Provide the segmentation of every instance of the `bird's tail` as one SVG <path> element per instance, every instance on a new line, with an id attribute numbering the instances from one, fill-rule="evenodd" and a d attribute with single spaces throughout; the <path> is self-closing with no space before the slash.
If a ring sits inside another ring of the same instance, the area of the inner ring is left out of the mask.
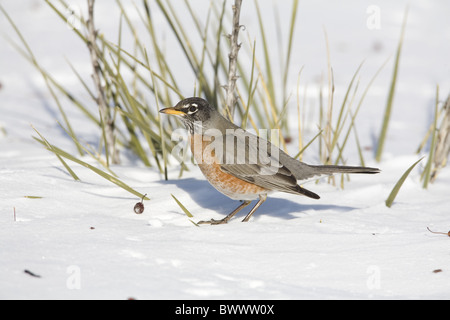
<path id="1" fill-rule="evenodd" d="M 297 180 L 306 180 L 311 179 L 317 176 L 339 174 L 337 173 L 362 174 L 375 174 L 381 171 L 377 168 L 366 167 L 356 166 L 347 166 L 325 165 L 309 165 L 307 164 L 292 158 L 284 152 L 280 151 L 279 157 L 282 164 L 290 170 Z"/>
<path id="2" fill-rule="evenodd" d="M 363 174 L 373 174 L 380 173 L 380 169 L 376 168 L 367 167 L 353 166 L 343 166 L 329 165 L 325 165 L 311 166 L 316 174 L 323 175 L 330 175 L 340 173 Z"/>

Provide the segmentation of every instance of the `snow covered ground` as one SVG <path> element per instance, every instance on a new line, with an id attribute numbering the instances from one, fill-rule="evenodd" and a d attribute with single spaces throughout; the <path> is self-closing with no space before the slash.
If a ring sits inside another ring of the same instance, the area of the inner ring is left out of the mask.
<path id="1" fill-rule="evenodd" d="M 11 299 L 336 299 L 450 299 L 450 253 L 448 236 L 429 233 L 426 228 L 446 232 L 450 229 L 450 168 L 444 169 L 427 191 L 421 187 L 419 165 L 406 181 L 392 208 L 387 208 L 384 202 L 395 183 L 407 168 L 420 157 L 414 153 L 432 120 L 436 83 L 440 85 L 442 99 L 450 92 L 450 44 L 449 1 L 411 1 L 394 108 L 384 160 L 375 164 L 371 150 L 365 154 L 370 166 L 379 166 L 383 173 L 373 176 L 354 176 L 342 190 L 325 183 L 310 183 L 307 187 L 322 196 L 319 201 L 281 193 L 274 194 L 257 212 L 251 222 L 243 224 L 236 218 L 226 225 L 195 227 L 172 199 L 172 193 L 195 215 L 194 221 L 222 217 L 238 204 L 214 190 L 195 166 L 177 181 L 178 167 L 171 168 L 168 182 L 158 173 L 123 155 L 124 164 L 113 168 L 127 184 L 150 197 L 141 216 L 132 210 L 138 199 L 82 167 L 71 163 L 83 182 L 74 182 L 56 158 L 33 140 L 31 123 L 56 145 L 74 152 L 73 145 L 55 124 L 60 115 L 39 74 L 0 37 L 0 299 Z M 406 1 L 327 1 L 300 1 L 295 49 L 292 59 L 293 89 L 296 85 L 296 74 L 304 64 L 303 82 L 313 85 L 326 69 L 326 53 L 322 28 L 327 28 L 335 77 L 337 99 L 342 95 L 359 63 L 366 58 L 361 81 L 367 83 L 386 58 L 395 52 Z M 1 0 L 1 4 L 16 22 L 44 67 L 75 92 L 84 92 L 67 65 L 64 55 L 87 77 L 90 71 L 88 52 L 65 25 L 42 1 L 32 0 L 11 1 Z M 358 117 L 357 124 L 363 146 L 372 147 L 380 127 L 392 69 L 392 59 L 374 84 Z M 109 7 L 111 1 L 99 0 L 97 24 L 100 29 L 112 33 L 117 30 L 117 9 Z M 82 116 L 66 108 L 80 136 L 87 141 L 94 140 L 97 132 L 84 124 Z M 257 19 L 245 0 L 241 21 L 252 36 L 258 35 Z M 371 12 L 370 7 L 381 10 L 379 24 L 373 29 L 367 25 Z M 5 18 L 0 15 L 0 31 L 12 38 L 13 33 Z M 264 1 L 261 8 L 267 17 L 272 18 L 272 2 Z M 286 1 L 279 6 L 280 16 L 289 12 L 290 2 Z M 192 92 L 193 77 L 188 74 L 185 86 L 186 92 Z M 349 151 L 349 162 L 358 163 L 356 154 Z M 73 6 L 85 9 L 84 1 L 73 1 Z M 312 122 L 309 129 L 312 137 L 317 127 Z M 306 156 L 308 162 L 318 161 L 313 155 Z M 310 101 L 317 100 L 311 91 Z M 176 59 L 176 51 L 168 53 Z"/>

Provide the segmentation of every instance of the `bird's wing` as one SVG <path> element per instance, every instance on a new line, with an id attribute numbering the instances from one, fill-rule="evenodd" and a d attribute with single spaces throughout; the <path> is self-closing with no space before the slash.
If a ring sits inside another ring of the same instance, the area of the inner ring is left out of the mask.
<path id="1" fill-rule="evenodd" d="M 304 195 L 312 198 L 319 199 L 318 195 L 299 186 L 295 176 L 280 160 L 280 152 L 282 152 L 279 148 L 267 141 L 254 135 L 244 131 L 240 132 L 238 131 L 232 134 L 223 135 L 223 149 L 222 160 L 220 166 L 221 170 L 236 177 L 264 188 L 271 190 Z"/>

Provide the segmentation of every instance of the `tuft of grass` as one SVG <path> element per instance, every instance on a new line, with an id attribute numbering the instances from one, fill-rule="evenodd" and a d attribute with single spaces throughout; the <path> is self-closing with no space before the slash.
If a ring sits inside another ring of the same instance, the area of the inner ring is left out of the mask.
<path id="1" fill-rule="evenodd" d="M 146 166 L 156 168 L 168 179 L 167 169 L 173 159 L 180 163 L 179 177 L 188 168 L 182 160 L 168 155 L 175 142 L 171 141 L 171 133 L 181 125 L 178 119 L 162 119 L 158 111 L 163 106 L 171 106 L 185 97 L 173 71 L 173 62 L 167 58 L 165 41 L 161 41 L 160 26 L 155 26 L 154 11 L 160 10 L 166 26 L 165 37 L 169 32 L 177 42 L 173 49 L 186 61 L 187 75 L 194 76 L 195 95 L 203 97 L 220 109 L 225 106 L 225 95 L 222 87 L 226 82 L 228 67 L 227 63 L 230 44 L 223 35 L 227 33 L 231 20 L 230 11 L 231 7 L 227 1 L 210 1 L 206 19 L 200 16 L 189 1 L 157 0 L 153 1 L 143 0 L 138 4 L 126 5 L 124 0 L 115 0 L 120 10 L 117 39 L 108 39 L 100 31 L 96 38 L 97 58 L 106 100 L 115 126 L 115 147 L 128 149 Z M 235 123 L 240 121 L 242 128 L 253 127 L 257 133 L 259 128 L 279 129 L 282 148 L 286 149 L 286 142 L 291 135 L 288 126 L 289 102 L 291 96 L 289 72 L 293 69 L 291 58 L 293 54 L 299 1 L 292 0 L 292 9 L 289 13 L 290 20 L 285 22 L 277 16 L 275 28 L 281 32 L 286 28 L 287 41 L 284 45 L 278 36 L 279 59 L 274 60 L 271 50 L 273 39 L 269 39 L 265 31 L 270 27 L 259 9 L 260 1 L 254 0 L 254 4 L 259 30 L 259 37 L 243 43 L 241 57 L 246 53 L 252 64 L 237 61 L 238 75 L 236 93 L 238 100 Z M 32 51 L 16 26 L 0 5 L 1 10 L 15 30 L 20 44 L 13 43 L 19 53 L 40 71 L 58 107 L 62 120 L 60 124 L 72 140 L 80 156 L 89 155 L 105 168 L 101 170 L 88 165 L 75 156 L 51 144 L 38 132 L 35 138 L 56 156 L 74 179 L 79 179 L 66 161 L 76 162 L 123 188 L 127 188 L 111 170 L 109 166 L 108 146 L 105 140 L 105 123 L 92 108 L 96 101 L 95 86 L 68 61 L 68 65 L 91 101 L 82 101 L 60 83 L 38 63 Z M 332 164 L 345 163 L 344 151 L 353 132 L 362 164 L 364 162 L 356 128 L 356 117 L 373 79 L 364 91 L 356 108 L 360 72 L 362 63 L 356 69 L 346 89 L 345 96 L 339 108 L 334 105 L 334 79 L 327 36 L 325 32 L 327 47 L 328 102 L 320 102 L 321 117 L 317 135 L 304 146 L 303 142 L 300 109 L 297 104 L 299 131 L 299 147 L 298 158 L 313 143 L 319 143 L 322 162 Z M 98 128 L 98 145 L 88 145 L 81 140 L 66 114 L 66 104 L 85 114 L 86 120 Z M 66 0 L 45 0 L 47 4 L 65 24 L 70 17 Z M 79 20 L 80 28 L 73 31 L 82 46 L 89 47 L 87 20 L 80 15 Z M 129 36 L 133 45 L 125 47 L 122 39 Z M 297 91 L 297 103 L 301 96 Z M 138 19 L 133 19 L 137 12 Z"/>
<path id="2" fill-rule="evenodd" d="M 178 100 L 184 98 L 176 80 L 170 62 L 165 54 L 164 42 L 159 39 L 152 15 L 156 8 L 160 10 L 179 47 L 196 79 L 196 95 L 204 97 L 216 106 L 224 106 L 224 93 L 221 87 L 226 81 L 229 44 L 223 36 L 230 21 L 230 16 L 226 14 L 230 8 L 225 1 L 211 1 L 206 20 L 199 17 L 194 7 L 186 0 L 181 5 L 185 5 L 186 10 L 175 9 L 172 1 L 157 0 L 153 2 L 143 0 L 142 5 L 124 6 L 123 0 L 116 0 L 116 5 L 122 10 L 118 22 L 118 38 L 114 41 L 109 40 L 100 31 L 96 38 L 97 64 L 102 71 L 98 74 L 104 84 L 105 99 L 110 106 L 115 106 L 110 111 L 115 124 L 117 149 L 128 148 L 147 166 L 151 167 L 155 165 L 166 178 L 169 161 L 167 153 L 174 145 L 170 139 L 171 134 L 179 122 L 171 119 L 163 125 L 157 110 L 157 106 L 171 106 Z M 265 32 L 266 23 L 259 9 L 257 1 L 254 2 L 259 23 L 260 39 L 264 55 L 263 68 L 257 59 L 257 41 L 249 41 L 250 53 L 252 64 L 250 69 L 239 61 L 237 66 L 239 75 L 237 93 L 239 100 L 236 116 L 241 118 L 241 125 L 247 128 L 247 121 L 255 128 L 280 129 L 280 137 L 284 147 L 285 136 L 291 135 L 287 127 L 288 81 L 299 2 L 293 0 L 290 21 L 287 25 L 288 34 L 286 48 L 280 45 L 281 69 L 279 80 L 273 73 L 274 66 L 280 61 L 272 61 L 269 47 L 270 41 Z M 9 19 L 25 48 L 15 45 L 16 49 L 42 73 L 63 118 L 64 129 L 73 140 L 80 156 L 86 152 L 62 107 L 63 103 L 57 93 L 86 115 L 87 119 L 99 128 L 99 137 L 98 148 L 107 161 L 101 160 L 109 167 L 108 145 L 105 141 L 106 123 L 100 119 L 99 115 L 92 112 L 90 102 L 82 102 L 38 64 L 30 48 L 11 19 Z M 68 4 L 63 0 L 45 0 L 47 4 L 64 23 L 73 18 L 72 13 L 67 10 Z M 83 16 L 77 17 L 80 27 L 71 29 L 85 47 L 90 46 L 88 22 Z M 87 83 L 72 64 L 68 62 L 71 69 L 80 82 L 93 103 L 97 103 L 93 83 Z M 134 48 L 124 48 L 121 41 L 127 31 L 134 41 Z M 151 65 L 148 57 L 146 36 L 149 36 L 152 46 Z M 185 25 L 187 20 L 193 22 L 194 29 L 187 33 Z M 130 18 L 133 6 L 140 20 L 136 21 Z M 138 32 L 137 23 L 144 25 L 147 35 Z M 275 87 L 281 87 L 283 95 L 277 98 Z M 281 23 L 278 19 L 277 28 L 281 31 Z M 200 38 L 201 46 L 193 45 Z M 188 168 L 182 165 L 180 173 Z M 129 74 L 133 76 L 130 84 Z M 155 101 L 150 106 L 149 100 Z"/>

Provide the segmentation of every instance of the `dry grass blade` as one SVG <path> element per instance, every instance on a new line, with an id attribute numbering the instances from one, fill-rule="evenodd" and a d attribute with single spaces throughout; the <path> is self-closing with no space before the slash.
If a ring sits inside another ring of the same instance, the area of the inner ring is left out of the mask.
<path id="1" fill-rule="evenodd" d="M 331 156 L 332 148 L 332 144 L 331 140 L 333 128 L 332 130 L 333 107 L 334 99 L 334 90 L 335 90 L 333 69 L 331 63 L 331 55 L 329 41 L 327 32 L 324 26 L 323 30 L 325 39 L 327 55 L 327 68 L 328 90 L 328 98 L 327 109 L 326 113 L 323 138 L 325 147 L 327 152 L 323 155 L 322 162 L 326 164 L 330 163 L 332 155 Z"/>
<path id="2" fill-rule="evenodd" d="M 423 188 L 426 189 L 428 188 L 428 185 L 432 176 L 432 169 L 434 161 L 434 157 L 436 148 L 437 133 L 438 117 L 439 93 L 439 86 L 437 86 L 436 89 L 435 113 L 433 126 L 431 142 L 429 154 L 426 165 L 424 171 L 422 175 L 423 183 Z"/>
<path id="3" fill-rule="evenodd" d="M 449 95 L 442 109 L 443 117 L 442 121 L 440 125 L 439 132 L 437 133 L 435 153 L 434 156 L 434 170 L 431 177 L 432 183 L 436 177 L 438 172 L 442 168 L 446 165 L 448 156 L 450 153 L 450 95 Z"/>

